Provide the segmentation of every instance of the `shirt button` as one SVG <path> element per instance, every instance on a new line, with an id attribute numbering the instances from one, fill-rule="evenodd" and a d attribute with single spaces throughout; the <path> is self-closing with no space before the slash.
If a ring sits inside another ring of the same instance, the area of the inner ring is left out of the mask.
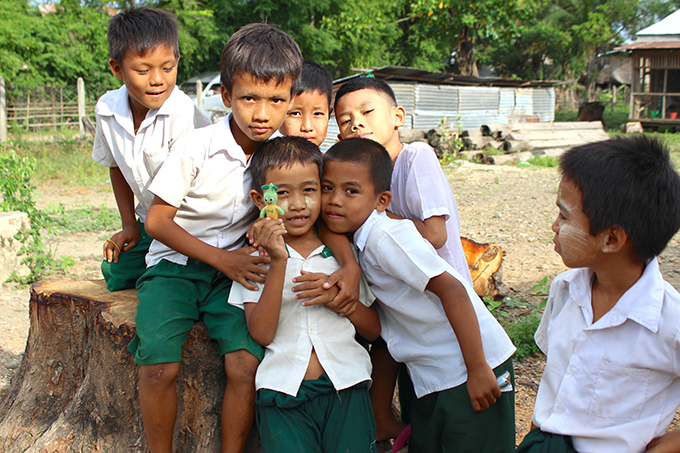
<path id="1" fill-rule="evenodd" d="M 395 342 L 394 344 L 394 340 L 390 340 L 389 343 L 390 346 L 394 346 Z"/>
<path id="2" fill-rule="evenodd" d="M 559 405 L 555 407 L 556 412 L 562 414 L 560 413 L 564 413 L 565 409 L 563 406 Z"/>
<path id="3" fill-rule="evenodd" d="M 570 369 L 570 373 L 573 375 L 575 375 L 576 374 L 578 370 L 577 367 L 571 367 Z"/>

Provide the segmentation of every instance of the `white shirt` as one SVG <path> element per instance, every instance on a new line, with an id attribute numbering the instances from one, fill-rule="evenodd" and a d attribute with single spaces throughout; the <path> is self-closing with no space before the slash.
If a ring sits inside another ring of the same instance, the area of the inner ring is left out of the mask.
<path id="1" fill-rule="evenodd" d="M 388 208 L 392 213 L 407 219 L 423 220 L 436 216 L 444 216 L 447 235 L 447 240 L 443 246 L 437 250 L 437 254 L 456 270 L 471 284 L 473 283 L 460 238 L 460 222 L 458 208 L 449 183 L 443 171 L 434 151 L 427 143 L 415 142 L 410 144 L 404 144 L 404 148 L 398 155 L 394 165 L 391 183 L 392 200 Z"/>
<path id="2" fill-rule="evenodd" d="M 611 310 L 594 324 L 591 299 L 593 272 L 585 268 L 573 269 L 559 275 L 553 282 L 541 323 L 535 335 L 536 343 L 547 356 L 547 363 L 539 388 L 534 409 L 533 422 L 544 431 L 572 436 L 574 448 L 580 452 L 640 453 L 653 438 L 664 434 L 680 402 L 680 294 L 664 281 L 655 257 L 646 267 L 642 276 L 619 300 Z"/>
<path id="3" fill-rule="evenodd" d="M 252 180 L 246 155 L 234 138 L 229 125 L 231 113 L 220 122 L 185 134 L 170 154 L 148 190 L 172 206 L 178 208 L 174 221 L 193 236 L 206 243 L 225 250 L 233 250 L 245 246 L 245 234 L 248 227 L 258 216 L 258 212 L 249 196 Z M 173 250 L 161 242 L 153 240 L 146 258 L 147 267 L 153 266 L 162 259 L 183 265 L 187 263 L 187 257 Z"/>
<path id="4" fill-rule="evenodd" d="M 471 301 L 478 319 L 485 356 L 490 368 L 496 368 L 514 354 L 515 348 L 505 332 L 475 293 L 472 285 L 436 253 L 431 244 L 423 239 L 411 221 L 389 219 L 384 212 L 374 211 L 354 235 L 354 240 L 359 252 L 359 263 L 377 300 L 381 324 L 381 335 L 385 340 L 394 359 L 407 365 L 418 398 L 431 393 L 455 387 L 467 381 L 467 372 L 458 340 L 447 318 L 440 300 L 435 294 L 425 289 L 432 278 L 448 272 L 463 284 Z"/>
<path id="5" fill-rule="evenodd" d="M 99 99 L 95 109 L 97 125 L 92 155 L 95 161 L 107 167 L 118 167 L 132 190 L 138 202 L 135 211 L 143 223 L 154 196 L 148 190 L 151 181 L 167 157 L 176 140 L 187 131 L 212 124 L 205 113 L 194 104 L 192 100 L 177 87 L 159 109 L 150 109 L 135 135 L 132 113 L 130 109 L 128 92 L 124 84 L 120 89 L 108 92 Z"/>
<path id="6" fill-rule="evenodd" d="M 314 348 L 320 363 L 336 390 L 343 390 L 364 381 L 370 380 L 371 364 L 368 352 L 355 339 L 355 328 L 349 319 L 339 315 L 323 304 L 306 307 L 301 305 L 302 300 L 296 299 L 292 290 L 293 284 L 292 279 L 301 274 L 301 270 L 330 274 L 340 269 L 340 265 L 325 246 L 320 246 L 305 259 L 296 251 L 287 245 L 289 257 L 287 262 L 280 314 L 277 329 L 273 340 L 266 348 L 264 357 L 257 370 L 256 379 L 256 389 L 266 388 L 290 395 L 296 396 L 305 374 Z M 264 285 L 259 285 L 259 291 L 250 291 L 235 281 L 232 287 L 228 303 L 244 308 L 244 302 L 258 302 Z M 367 306 L 371 306 L 374 298 L 362 280 L 360 301 Z"/>

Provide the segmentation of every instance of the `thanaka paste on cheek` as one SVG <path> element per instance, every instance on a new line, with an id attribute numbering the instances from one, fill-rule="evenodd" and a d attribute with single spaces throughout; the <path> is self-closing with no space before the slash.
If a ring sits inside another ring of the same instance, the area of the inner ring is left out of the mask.
<path id="1" fill-rule="evenodd" d="M 288 200 L 286 199 L 287 200 L 282 200 L 279 205 L 279 206 L 284 212 L 284 214 L 288 212 L 289 208 Z"/>

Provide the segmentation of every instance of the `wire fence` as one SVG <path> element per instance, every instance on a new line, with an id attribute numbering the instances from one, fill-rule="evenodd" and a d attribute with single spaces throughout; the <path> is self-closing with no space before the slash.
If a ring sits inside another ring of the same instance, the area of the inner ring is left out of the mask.
<path id="1" fill-rule="evenodd" d="M 86 86 L 82 82 L 82 92 L 80 96 L 84 104 L 79 109 L 79 86 L 55 86 L 47 85 L 39 87 L 24 87 L 6 83 L 4 91 L 4 104 L 0 102 L 0 130 L 2 128 L 2 117 L 4 116 L 6 130 L 19 129 L 36 132 L 48 129 L 55 130 L 60 127 L 81 127 L 82 117 L 87 117 L 92 125 L 95 121 L 94 108 L 98 98 L 111 88 L 92 85 Z"/>

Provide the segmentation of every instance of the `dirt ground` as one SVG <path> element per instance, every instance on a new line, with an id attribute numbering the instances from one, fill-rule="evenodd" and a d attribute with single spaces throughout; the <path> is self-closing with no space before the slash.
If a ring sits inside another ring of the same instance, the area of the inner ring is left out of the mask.
<path id="1" fill-rule="evenodd" d="M 553 249 L 551 225 L 557 213 L 555 201 L 559 178 L 556 168 L 519 168 L 512 166 L 487 166 L 465 163 L 444 167 L 459 206 L 462 235 L 480 242 L 497 244 L 504 250 L 503 281 L 510 289 L 510 296 L 537 305 L 541 298 L 530 294 L 532 286 L 543 277 L 548 276 L 548 283 L 559 273 L 566 269 Z M 28 288 L 6 285 L 0 289 L 0 309 L 3 314 L 0 318 L 0 394 L 5 392 L 21 360 L 29 327 L 28 308 Z M 103 231 L 99 233 L 81 233 L 59 238 L 56 255 L 67 255 L 75 259 L 76 264 L 66 277 L 74 279 L 99 279 L 102 243 L 113 232 Z M 516 364 L 516 413 L 518 441 L 522 439 L 530 426 L 533 403 L 544 365 L 544 358 L 540 354 Z M 38 187 L 38 207 L 62 203 L 68 208 L 88 205 L 116 207 L 109 187 L 101 187 L 90 189 L 63 189 L 52 187 Z M 664 276 L 676 289 L 680 289 L 680 245 L 677 235 L 660 258 L 660 265 Z"/>

